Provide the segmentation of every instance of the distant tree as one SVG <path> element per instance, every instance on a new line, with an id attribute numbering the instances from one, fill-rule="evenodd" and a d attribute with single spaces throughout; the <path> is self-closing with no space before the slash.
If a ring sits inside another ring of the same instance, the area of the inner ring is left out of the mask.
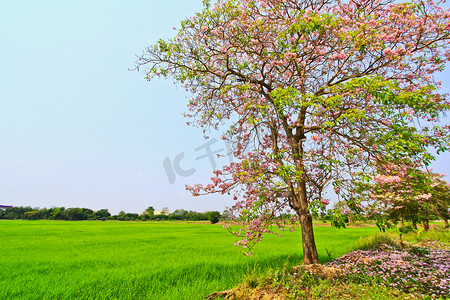
<path id="1" fill-rule="evenodd" d="M 12 206 L 14 207 L 9 207 L 4 210 L 4 218 L 7 219 L 26 219 L 25 213 L 33 210 L 32 208 L 28 206 L 26 207 L 16 207 Z"/>
<path id="2" fill-rule="evenodd" d="M 155 215 L 152 219 L 159 221 L 162 220 L 168 220 L 169 218 L 169 216 L 167 215 L 161 214 L 159 215 Z"/>
<path id="3" fill-rule="evenodd" d="M 135 213 L 127 213 L 125 216 L 125 220 L 128 221 L 134 221 L 139 219 L 139 214 Z"/>
<path id="4" fill-rule="evenodd" d="M 144 211 L 144 213 L 139 216 L 139 220 L 145 221 L 149 221 L 149 220 L 153 219 L 154 216 L 150 216 L 149 214 Z"/>
<path id="5" fill-rule="evenodd" d="M 97 211 L 94 214 L 95 218 L 99 220 L 104 220 L 108 217 L 111 216 L 111 215 L 108 210 L 109 209 L 101 209 Z"/>
<path id="6" fill-rule="evenodd" d="M 83 220 L 87 220 L 90 219 L 95 216 L 95 212 L 91 209 L 87 208 L 81 208 L 81 213 L 83 216 Z"/>
<path id="7" fill-rule="evenodd" d="M 207 214 L 201 213 L 194 211 L 189 211 L 186 215 L 186 219 L 192 221 L 198 221 L 207 220 L 209 219 Z"/>
<path id="8" fill-rule="evenodd" d="M 49 217 L 49 219 L 59 220 L 63 220 L 64 219 L 64 215 L 65 207 L 61 207 L 57 208 L 53 208 L 51 213 Z"/>
<path id="9" fill-rule="evenodd" d="M 124 211 L 120 211 L 116 217 L 117 220 L 121 221 L 125 220 L 126 216 L 126 212 Z"/>
<path id="10" fill-rule="evenodd" d="M 24 213 L 24 215 L 25 219 L 32 220 L 36 220 L 40 219 L 39 212 L 38 210 L 32 210 L 34 211 L 29 211 Z"/>
<path id="11" fill-rule="evenodd" d="M 450 184 L 446 181 L 442 179 L 442 175 L 437 174 L 434 182 L 435 186 L 431 189 L 432 197 L 433 201 L 435 205 L 436 213 L 445 223 L 445 228 L 449 228 L 449 224 L 448 220 L 450 219 Z"/>
<path id="12" fill-rule="evenodd" d="M 126 221 L 139 220 L 140 218 L 139 214 L 135 213 L 127 213 L 124 211 L 120 211 L 118 215 L 114 218 L 117 220 L 122 221 Z"/>
<path id="13" fill-rule="evenodd" d="M 189 212 L 183 209 L 178 209 L 171 213 L 169 217 L 172 219 L 179 220 L 186 220 L 186 217 L 188 213 Z"/>
<path id="14" fill-rule="evenodd" d="M 145 214 L 146 212 L 149 216 L 153 216 L 154 214 L 155 208 L 154 210 L 153 206 L 148 207 L 144 212 Z"/>
<path id="15" fill-rule="evenodd" d="M 222 213 L 221 215 L 221 219 L 224 221 L 231 221 L 233 218 L 233 216 L 229 209 L 225 209 Z"/>
<path id="16" fill-rule="evenodd" d="M 379 174 L 373 177 L 373 183 L 368 185 L 368 188 L 363 187 L 364 192 L 368 191 L 373 202 L 371 207 L 372 211 L 388 216 L 393 220 L 400 219 L 402 226 L 404 225 L 404 219 L 411 220 L 416 229 L 416 222 L 422 222 L 423 228 L 428 232 L 430 219 L 435 214 L 448 219 L 448 210 L 450 206 L 449 197 L 450 188 L 447 182 L 442 179 L 443 175 L 428 171 L 421 170 L 409 165 L 402 166 L 389 164 L 385 167 L 380 169 Z"/>
<path id="17" fill-rule="evenodd" d="M 53 209 L 52 209 L 43 208 L 39 210 L 39 219 L 50 219 L 50 217 L 53 211 Z"/>
<path id="18" fill-rule="evenodd" d="M 67 208 L 61 213 L 63 218 L 66 220 L 87 220 L 92 217 L 94 213 L 91 209 L 83 208 Z"/>
<path id="19" fill-rule="evenodd" d="M 212 211 L 208 213 L 208 217 L 210 222 L 213 224 L 218 223 L 220 219 L 220 215 L 221 216 L 219 212 L 217 211 Z"/>

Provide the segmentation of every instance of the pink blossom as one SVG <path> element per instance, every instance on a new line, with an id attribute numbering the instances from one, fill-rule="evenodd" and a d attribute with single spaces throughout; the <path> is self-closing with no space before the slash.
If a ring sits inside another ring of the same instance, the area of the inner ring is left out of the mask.
<path id="1" fill-rule="evenodd" d="M 346 54 L 344 53 L 335 53 L 332 58 L 334 59 L 332 60 L 344 60 L 346 58 Z"/>
<path id="2" fill-rule="evenodd" d="M 329 204 L 329 200 L 327 199 L 321 199 L 321 204 L 322 202 L 325 206 Z"/>
<path id="3" fill-rule="evenodd" d="M 393 53 L 391 48 L 389 47 L 387 47 L 387 48 L 383 50 L 383 54 L 387 56 L 391 55 Z"/>

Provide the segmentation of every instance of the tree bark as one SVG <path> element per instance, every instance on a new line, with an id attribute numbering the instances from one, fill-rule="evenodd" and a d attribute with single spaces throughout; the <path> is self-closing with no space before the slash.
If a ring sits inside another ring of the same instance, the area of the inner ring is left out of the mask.
<path id="1" fill-rule="evenodd" d="M 423 220 L 422 222 L 423 228 L 425 232 L 429 231 L 429 224 L 428 220 Z"/>
<path id="2" fill-rule="evenodd" d="M 303 265 L 316 264 L 320 264 L 314 237 L 312 218 L 311 214 L 307 211 L 299 215 L 300 219 L 300 223 L 302 231 L 302 237 L 303 259 Z"/>
<path id="3" fill-rule="evenodd" d="M 445 228 L 449 228 L 449 224 L 448 219 L 444 219 Z"/>
<path id="4" fill-rule="evenodd" d="M 305 265 L 316 264 L 320 264 L 314 237 L 312 217 L 308 209 L 308 204 L 306 190 L 306 182 L 302 180 L 299 184 L 297 192 L 297 196 L 293 204 L 293 208 L 298 214 L 302 232 L 303 263 Z"/>

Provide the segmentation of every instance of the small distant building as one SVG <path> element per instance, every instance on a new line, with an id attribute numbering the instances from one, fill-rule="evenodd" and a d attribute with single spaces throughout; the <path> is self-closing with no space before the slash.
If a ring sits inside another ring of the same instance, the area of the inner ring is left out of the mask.
<path id="1" fill-rule="evenodd" d="M 169 214 L 169 209 L 166 207 L 165 207 L 161 210 L 156 210 L 152 213 L 156 216 L 157 215 L 162 215 L 169 216 L 170 212 Z"/>
<path id="2" fill-rule="evenodd" d="M 2 205 L 0 205 L 0 209 L 3 210 L 7 209 L 5 208 L 10 208 L 14 206 Z"/>

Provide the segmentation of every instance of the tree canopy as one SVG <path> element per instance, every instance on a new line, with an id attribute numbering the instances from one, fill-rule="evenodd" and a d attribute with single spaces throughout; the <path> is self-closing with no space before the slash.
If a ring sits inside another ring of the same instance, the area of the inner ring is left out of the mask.
<path id="1" fill-rule="evenodd" d="M 214 3 L 205 0 L 203 10 L 191 18 L 183 20 L 173 39 L 161 40 L 146 49 L 136 62 L 137 69 L 143 69 L 150 81 L 155 76 L 170 77 L 192 94 L 186 116 L 192 119 L 191 124 L 204 130 L 224 128 L 222 138 L 232 143 L 235 162 L 215 171 L 210 184 L 187 187 L 195 195 L 210 193 L 233 194 L 236 202 L 233 208 L 247 223 L 239 243 L 248 249 L 261 240 L 275 215 L 293 210 L 301 223 L 304 264 L 319 263 L 314 240 L 311 211 L 325 208 L 328 202 L 323 192 L 331 183 L 339 194 L 352 200 L 353 183 L 368 180 L 378 166 L 385 163 L 410 162 L 421 165 L 429 163 L 433 158 L 428 149 L 447 151 L 449 143 L 449 127 L 438 123 L 440 115 L 449 108 L 449 101 L 438 90 L 441 84 L 434 80 L 433 73 L 443 70 L 450 57 L 450 13 L 431 1 L 417 1 L 403 2 L 371 0 L 355 1 L 303 0 L 220 0 Z"/>
<path id="2" fill-rule="evenodd" d="M 403 226 L 405 217 L 412 221 L 414 228 L 417 222 L 422 222 L 425 232 L 429 229 L 429 220 L 434 216 L 439 216 L 444 220 L 446 228 L 448 225 L 450 202 L 450 185 L 442 179 L 443 175 L 428 171 L 419 170 L 411 166 L 396 166 L 390 165 L 374 177 L 373 183 L 366 185 L 362 185 L 362 193 L 366 193 L 370 194 L 370 211 L 379 217 L 384 222 L 385 217 L 389 217 L 394 220 L 399 219 Z"/>

